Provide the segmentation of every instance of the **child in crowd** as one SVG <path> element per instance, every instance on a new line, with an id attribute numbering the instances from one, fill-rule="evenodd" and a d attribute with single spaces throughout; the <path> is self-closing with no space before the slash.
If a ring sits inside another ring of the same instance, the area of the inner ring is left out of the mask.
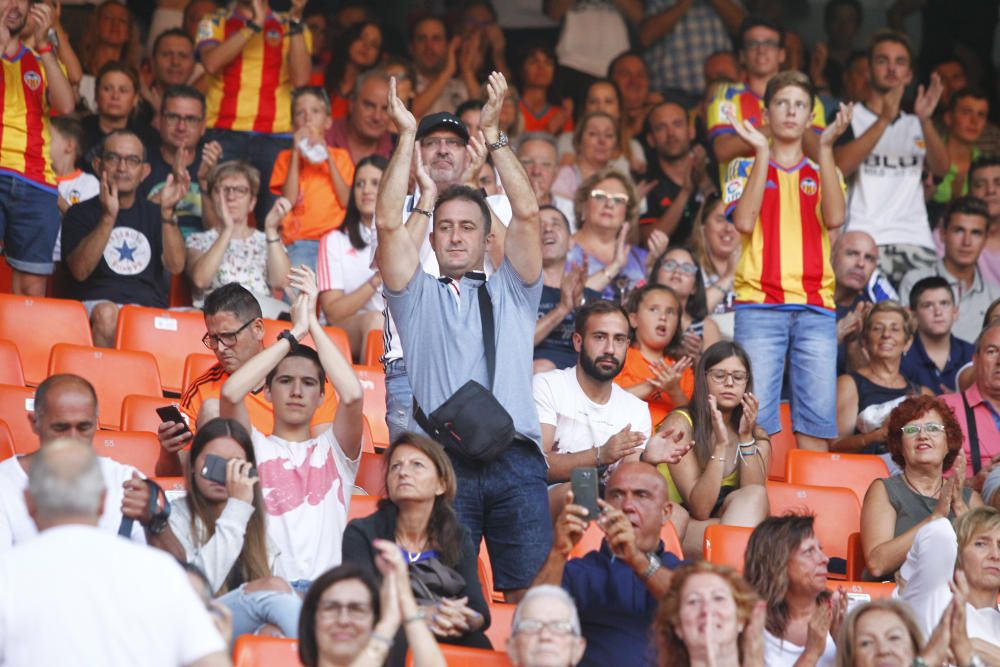
<path id="1" fill-rule="evenodd" d="M 53 170 L 57 177 L 58 198 L 57 203 L 61 214 L 65 214 L 69 207 L 97 196 L 100 190 L 100 183 L 94 175 L 84 172 L 75 165 L 82 154 L 83 130 L 81 123 L 74 118 L 66 116 L 57 116 L 50 120 L 51 139 L 50 150 Z M 53 254 L 53 262 L 61 262 L 61 228 L 56 239 Z"/>
<path id="2" fill-rule="evenodd" d="M 325 91 L 319 88 L 306 87 L 298 89 L 292 93 L 292 108 L 293 146 L 279 154 L 271 176 L 270 189 L 273 194 L 283 196 L 293 203 L 293 208 L 283 221 L 281 235 L 293 266 L 306 265 L 316 270 L 319 240 L 326 232 L 339 228 L 344 218 L 354 175 L 354 165 L 348 151 L 326 145 L 324 134 L 331 124 L 329 99 Z"/>
<path id="3" fill-rule="evenodd" d="M 687 405 L 694 388 L 692 361 L 687 355 L 676 360 L 667 353 L 680 348 L 681 340 L 679 324 L 682 310 L 681 300 L 670 287 L 648 284 L 632 292 L 628 301 L 629 322 L 634 331 L 634 342 L 628 350 L 624 366 L 615 382 L 634 395 L 649 403 L 653 425 L 657 424 L 675 408 Z"/>

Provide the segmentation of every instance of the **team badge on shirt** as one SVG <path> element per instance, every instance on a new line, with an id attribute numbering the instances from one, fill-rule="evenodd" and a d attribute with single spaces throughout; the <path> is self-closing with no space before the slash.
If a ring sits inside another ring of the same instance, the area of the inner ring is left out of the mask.
<path id="1" fill-rule="evenodd" d="M 272 46 L 276 46 L 281 43 L 282 36 L 280 31 L 272 29 L 265 31 L 265 39 L 268 44 Z"/>
<path id="2" fill-rule="evenodd" d="M 42 83 L 42 78 L 36 71 L 26 71 L 23 76 L 23 80 L 26 86 L 33 92 L 38 90 Z"/>
<path id="3" fill-rule="evenodd" d="M 803 179 L 800 184 L 800 189 L 803 194 L 807 196 L 813 195 L 817 192 L 818 186 L 815 180 L 808 177 Z"/>
<path id="4" fill-rule="evenodd" d="M 139 274 L 149 266 L 152 256 L 151 246 L 147 238 L 142 233 L 135 229 L 127 227 L 115 227 L 112 231 L 104 251 L 103 256 L 109 267 L 117 274 L 131 276 Z"/>
<path id="5" fill-rule="evenodd" d="M 732 179 L 726 183 L 725 189 L 726 201 L 732 202 L 740 198 L 743 191 L 743 182 L 739 179 Z"/>

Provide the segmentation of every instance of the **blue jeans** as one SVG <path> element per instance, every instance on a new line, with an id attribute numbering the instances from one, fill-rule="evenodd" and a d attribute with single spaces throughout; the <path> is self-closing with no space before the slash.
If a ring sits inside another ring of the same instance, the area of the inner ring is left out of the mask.
<path id="1" fill-rule="evenodd" d="M 389 434 L 390 442 L 394 442 L 399 435 L 410 430 L 413 397 L 411 388 L 409 384 L 405 360 L 400 358 L 388 361 L 385 365 L 386 401 L 386 418 Z"/>
<path id="2" fill-rule="evenodd" d="M 12 268 L 22 272 L 40 275 L 51 275 L 54 269 L 53 252 L 62 217 L 57 205 L 57 195 L 54 190 L 34 183 L 20 176 L 0 172 L 0 237 L 8 263 Z"/>
<path id="3" fill-rule="evenodd" d="M 291 135 L 283 134 L 268 134 L 215 129 L 208 129 L 205 135 L 204 142 L 217 141 L 222 146 L 223 152 L 220 161 L 241 160 L 249 163 L 260 172 L 260 188 L 256 194 L 257 202 L 254 211 L 258 228 L 263 229 L 265 217 L 278 197 L 271 193 L 270 186 L 271 174 L 279 153 L 285 149 L 290 149 L 292 145 Z"/>
<path id="4" fill-rule="evenodd" d="M 302 599 L 295 592 L 259 591 L 245 594 L 244 585 L 221 596 L 218 600 L 231 611 L 233 620 L 233 640 L 244 634 L 253 634 L 261 625 L 270 624 L 277 626 L 286 637 L 297 638 L 299 616 L 302 605 Z"/>
<path id="5" fill-rule="evenodd" d="M 783 309 L 776 307 L 743 307 L 736 308 L 734 340 L 747 350 L 753 361 L 753 390 L 759 400 L 758 423 L 770 434 L 781 431 L 779 406 L 786 354 L 789 360 L 789 377 L 793 430 L 813 437 L 832 439 L 838 436 L 836 420 L 836 319 L 833 311 L 828 314 L 809 309 Z"/>

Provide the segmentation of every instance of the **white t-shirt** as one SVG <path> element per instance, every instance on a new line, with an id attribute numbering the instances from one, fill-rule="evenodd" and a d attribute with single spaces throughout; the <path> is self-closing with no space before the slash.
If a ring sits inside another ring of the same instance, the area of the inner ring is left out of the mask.
<path id="1" fill-rule="evenodd" d="M 345 294 L 353 292 L 365 284 L 376 273 L 371 267 L 371 256 L 367 247 L 359 250 L 352 246 L 349 235 L 337 229 L 329 232 L 320 239 L 317 267 L 317 277 L 319 291 L 334 290 L 342 290 Z M 358 312 L 374 311 L 379 313 L 386 308 L 381 289 L 377 289 Z M 370 228 L 361 225 L 360 229 L 362 238 L 370 245 L 372 236 Z"/>
<path id="2" fill-rule="evenodd" d="M 352 490 L 361 457 L 351 460 L 345 455 L 331 429 L 312 439 L 301 442 L 290 442 L 273 435 L 265 436 L 254 428 L 252 436 L 263 498 L 267 515 L 267 533 L 280 552 L 278 563 L 290 581 L 312 580 L 341 562 L 342 538 L 347 522 L 347 514 Z"/>
<path id="3" fill-rule="evenodd" d="M 23 494 L 28 485 L 28 476 L 15 456 L 0 462 L 0 553 L 10 550 L 14 545 L 33 539 L 38 533 L 36 526 L 28 513 Z M 106 486 L 106 496 L 103 515 L 99 519 L 98 527 L 116 536 L 122 519 L 121 508 L 124 482 L 132 478 L 133 467 L 124 465 L 106 457 L 97 457 Z M 141 525 L 135 522 L 132 531 L 132 540 L 145 544 L 145 535 Z"/>
<path id="4" fill-rule="evenodd" d="M 69 525 L 49 529 L 36 538 L 0 556 L 0 664 L 13 666 L 30 665 L 100 665 L 104 667 L 175 667 L 191 664 L 211 654 L 226 651 L 226 645 L 181 567 L 167 553 L 135 544 L 89 526 Z"/>
<path id="5" fill-rule="evenodd" d="M 774 636 L 765 629 L 764 633 L 765 643 L 765 666 L 770 667 L 793 667 L 796 662 L 804 651 L 804 647 L 796 645 L 788 641 L 784 641 Z M 832 637 L 828 634 L 824 652 L 817 663 L 817 667 L 833 667 L 836 663 L 836 645 Z"/>
<path id="6" fill-rule="evenodd" d="M 72 205 L 88 200 L 99 195 L 100 189 L 100 183 L 94 175 L 84 172 L 79 168 L 64 177 L 57 177 L 57 189 L 60 196 Z M 61 262 L 61 226 L 58 231 L 53 253 L 53 262 Z"/>
<path id="7" fill-rule="evenodd" d="M 921 178 L 926 152 L 925 141 L 919 118 L 914 115 L 901 112 L 894 122 L 886 129 L 872 151 L 860 166 L 849 183 L 847 225 L 849 231 L 859 230 L 867 232 L 875 239 L 877 245 L 908 244 L 934 249 L 923 193 Z M 854 138 L 860 137 L 877 119 L 877 115 L 862 104 L 855 104 L 850 129 Z"/>

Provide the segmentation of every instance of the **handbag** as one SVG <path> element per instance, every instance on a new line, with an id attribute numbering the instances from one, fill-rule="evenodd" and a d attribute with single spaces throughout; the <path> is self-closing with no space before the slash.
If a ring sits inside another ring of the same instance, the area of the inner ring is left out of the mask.
<path id="1" fill-rule="evenodd" d="M 484 282 L 479 288 L 479 305 L 488 375 L 489 389 L 474 380 L 469 380 L 441 405 L 428 416 L 424 413 L 413 397 L 414 419 L 426 433 L 452 454 L 467 463 L 487 463 L 497 458 L 511 444 L 516 434 L 511 416 L 492 393 L 495 373 L 496 349 L 492 302 Z"/>
<path id="2" fill-rule="evenodd" d="M 414 562 L 409 565 L 409 573 L 411 588 L 417 601 L 435 602 L 441 598 L 455 598 L 460 597 L 466 585 L 464 577 L 457 571 L 441 562 L 438 558 L 434 557 Z"/>

